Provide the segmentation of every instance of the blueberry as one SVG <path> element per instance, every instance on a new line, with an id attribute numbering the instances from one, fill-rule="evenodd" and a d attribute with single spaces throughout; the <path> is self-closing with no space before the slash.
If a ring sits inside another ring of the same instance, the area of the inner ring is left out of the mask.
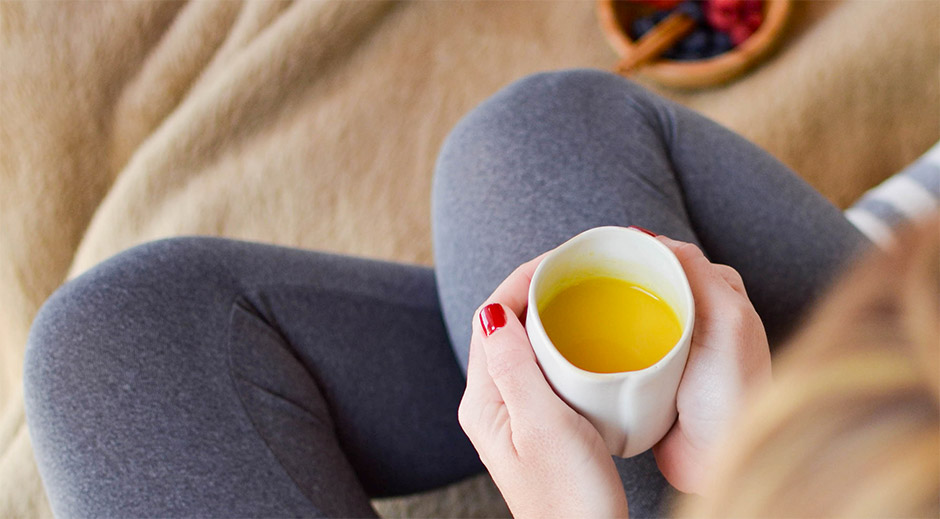
<path id="1" fill-rule="evenodd" d="M 703 23 L 705 19 L 705 15 L 702 8 L 701 2 L 693 0 L 686 0 L 675 9 L 677 11 L 687 15 L 699 24 Z"/>
<path id="2" fill-rule="evenodd" d="M 684 61 L 692 61 L 701 59 L 703 56 L 696 52 L 687 51 L 683 51 L 678 53 L 677 60 Z"/>
<path id="3" fill-rule="evenodd" d="M 723 53 L 724 52 L 719 51 L 714 47 L 709 47 L 706 51 L 704 57 L 705 58 L 712 58 L 719 55 Z"/>
<path id="4" fill-rule="evenodd" d="M 711 38 L 709 32 L 700 28 L 695 30 L 679 42 L 680 51 L 692 53 L 696 53 L 700 55 L 704 55 L 710 46 L 711 42 Z"/>
<path id="5" fill-rule="evenodd" d="M 721 54 L 730 50 L 734 47 L 733 43 L 729 34 L 725 32 L 719 31 L 714 33 L 712 39 L 710 52 L 713 55 Z"/>
<path id="6" fill-rule="evenodd" d="M 663 58 L 673 60 L 678 60 L 680 55 L 678 48 L 678 44 L 665 52 L 660 56 Z"/>
<path id="7" fill-rule="evenodd" d="M 634 19 L 631 24 L 630 36 L 635 40 L 639 39 L 656 25 L 656 23 L 651 15 Z"/>
<path id="8" fill-rule="evenodd" d="M 700 59 L 699 53 L 687 49 L 683 49 L 680 45 L 676 45 L 661 55 L 663 58 L 680 61 L 688 61 Z"/>
<path id="9" fill-rule="evenodd" d="M 654 23 L 657 24 L 662 21 L 671 14 L 671 11 L 660 10 L 655 12 L 652 16 Z"/>

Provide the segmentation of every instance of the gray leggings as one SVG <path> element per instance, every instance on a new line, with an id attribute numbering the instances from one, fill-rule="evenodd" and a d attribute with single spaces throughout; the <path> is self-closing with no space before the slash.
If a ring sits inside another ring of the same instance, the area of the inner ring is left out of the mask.
<path id="1" fill-rule="evenodd" d="M 463 390 L 472 311 L 515 266 L 587 228 L 602 225 L 636 225 L 702 246 L 711 259 L 737 268 L 772 338 L 781 339 L 864 240 L 833 206 L 768 154 L 716 124 L 612 74 L 579 70 L 535 75 L 507 87 L 464 118 L 445 142 L 437 167 L 433 191 L 434 269 L 214 238 L 176 238 L 140 245 L 111 258 L 59 289 L 44 305 L 34 323 L 25 357 L 25 391 L 28 421 L 40 471 L 54 511 L 61 516 L 239 516 L 374 516 L 368 497 L 408 494 L 441 486 L 483 471 L 478 457 L 456 422 L 456 409 Z M 617 462 L 634 516 L 658 515 L 667 487 L 648 454 Z"/>

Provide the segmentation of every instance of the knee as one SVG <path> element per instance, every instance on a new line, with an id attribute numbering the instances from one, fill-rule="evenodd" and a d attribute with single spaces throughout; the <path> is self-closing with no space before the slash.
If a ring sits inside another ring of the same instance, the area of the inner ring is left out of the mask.
<path id="1" fill-rule="evenodd" d="M 575 69 L 534 74 L 510 84 L 482 103 L 461 120 L 448 139 L 448 143 L 470 140 L 477 141 L 481 137 L 491 136 L 490 141 L 498 138 L 503 142 L 521 134 L 528 136 L 544 127 L 556 131 L 570 129 L 586 137 L 593 133 L 592 129 L 616 116 L 619 122 L 647 118 L 655 113 L 657 96 L 636 83 L 614 74 L 593 69 Z"/>
<path id="2" fill-rule="evenodd" d="M 497 171 L 501 174 L 511 173 L 517 161 L 524 157 L 527 162 L 562 157 L 591 156 L 591 150 L 604 149 L 603 146 L 624 146 L 633 135 L 644 135 L 653 130 L 659 135 L 663 135 L 662 100 L 642 87 L 622 77 L 599 70 L 578 69 L 535 74 L 522 79 L 506 87 L 470 112 L 458 123 L 442 145 L 435 174 L 436 191 L 447 188 L 463 191 L 468 170 Z"/>
<path id="3" fill-rule="evenodd" d="M 567 70 L 538 73 L 528 76 L 505 87 L 492 98 L 497 103 L 505 104 L 516 110 L 532 110 L 543 115 L 556 111 L 582 113 L 596 111 L 606 111 L 618 100 L 630 100 L 635 103 L 646 104 L 655 96 L 643 87 L 621 76 L 605 71 L 593 69 L 571 69 Z"/>
<path id="4" fill-rule="evenodd" d="M 59 288 L 42 306 L 32 324 L 27 344 L 24 363 L 24 389 L 28 412 L 33 411 L 32 419 L 43 409 L 55 409 L 57 402 L 70 401 L 95 387 L 108 389 L 109 382 L 141 373 L 136 368 L 152 363 L 158 355 L 175 353 L 173 335 L 191 326 L 193 320 L 213 318 L 210 306 L 212 299 L 225 296 L 218 289 L 227 285 L 225 269 L 204 238 L 175 238 L 144 244 L 119 253 Z M 55 413 L 42 413 L 53 418 Z"/>

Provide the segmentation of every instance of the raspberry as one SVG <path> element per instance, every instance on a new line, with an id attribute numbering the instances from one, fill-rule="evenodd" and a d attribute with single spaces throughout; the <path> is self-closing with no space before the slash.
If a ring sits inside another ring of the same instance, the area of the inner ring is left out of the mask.
<path id="1" fill-rule="evenodd" d="M 754 31 L 746 25 L 740 24 L 742 25 L 736 25 L 731 28 L 729 32 L 730 37 L 732 42 L 736 46 L 740 45 L 752 35 Z"/>
<path id="2" fill-rule="evenodd" d="M 756 31 L 761 25 L 763 20 L 763 16 L 761 12 L 757 11 L 747 13 L 744 17 L 744 23 L 747 27 L 753 31 Z"/>
<path id="3" fill-rule="evenodd" d="M 743 0 L 741 7 L 741 10 L 745 13 L 751 13 L 755 12 L 759 13 L 762 12 L 762 0 Z"/>
<path id="4" fill-rule="evenodd" d="M 737 18 L 737 13 L 736 9 L 723 7 L 717 0 L 709 0 L 704 5 L 704 12 L 706 20 L 710 26 L 718 30 L 728 30 L 733 25 Z"/>
<path id="5" fill-rule="evenodd" d="M 661 55 L 664 59 L 684 60 L 692 60 L 709 58 L 726 52 L 746 41 L 758 28 L 763 23 L 763 0 L 687 0 L 683 1 L 671 0 L 647 0 L 645 3 L 662 8 L 643 17 L 634 19 L 630 27 L 631 36 L 635 39 L 640 38 L 669 15 L 678 12 L 685 14 L 695 21 L 695 30 Z"/>
<path id="6" fill-rule="evenodd" d="M 743 0 L 710 0 L 710 4 L 716 9 L 726 11 L 737 11 L 741 4 Z"/>
<path id="7" fill-rule="evenodd" d="M 682 0 L 646 0 L 643 2 L 658 9 L 662 9 L 667 10 L 671 9 L 682 2 Z"/>
<path id="8" fill-rule="evenodd" d="M 763 21 L 763 0 L 707 0 L 704 6 L 704 10 L 707 22 L 716 30 L 726 32 L 735 46 L 739 45 L 749 37 L 759 28 Z"/>

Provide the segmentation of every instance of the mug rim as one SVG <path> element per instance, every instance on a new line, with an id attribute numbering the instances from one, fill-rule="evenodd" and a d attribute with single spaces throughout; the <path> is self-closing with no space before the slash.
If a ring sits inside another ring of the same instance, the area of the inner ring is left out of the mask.
<path id="1" fill-rule="evenodd" d="M 552 250 L 537 267 L 532 276 L 528 293 L 527 312 L 530 316 L 536 318 L 534 324 L 550 345 L 547 349 L 555 360 L 583 375 L 600 380 L 608 380 L 643 375 L 657 371 L 679 353 L 681 344 L 686 343 L 690 346 L 695 310 L 691 288 L 685 271 L 675 254 L 664 244 L 654 237 L 634 228 L 615 226 L 599 226 L 581 232 Z M 688 299 L 689 309 L 682 335 L 664 356 L 655 363 L 643 369 L 605 373 L 600 373 L 586 370 L 573 364 L 557 350 L 544 328 L 535 301 L 535 294 L 537 282 L 545 266 L 559 253 L 596 234 L 608 233 L 610 232 L 619 234 L 623 232 L 635 233 L 636 237 L 641 237 L 655 242 L 654 247 L 665 253 L 671 266 L 675 267 L 681 275 L 680 297 Z"/>

